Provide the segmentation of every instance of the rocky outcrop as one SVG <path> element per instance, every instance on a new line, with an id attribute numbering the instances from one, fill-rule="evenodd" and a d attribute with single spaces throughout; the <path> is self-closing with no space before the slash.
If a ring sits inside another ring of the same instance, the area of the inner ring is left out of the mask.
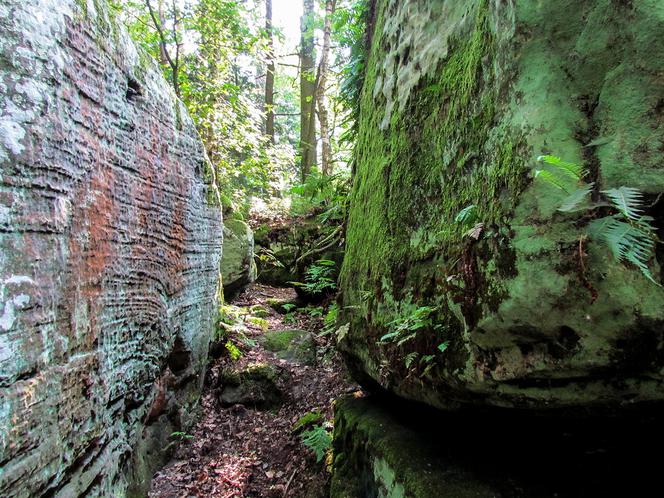
<path id="1" fill-rule="evenodd" d="M 414 403 L 369 397 L 345 397 L 335 402 L 333 473 L 330 494 L 331 498 L 377 497 L 386 498 L 533 498 L 570 498 L 584 496 L 648 496 L 658 484 L 658 468 L 647 449 L 657 450 L 664 441 L 664 431 L 660 428 L 661 412 L 645 418 L 634 413 L 608 417 L 574 420 L 555 414 L 533 417 L 531 412 L 500 409 L 476 410 L 444 413 Z"/>
<path id="2" fill-rule="evenodd" d="M 249 284 L 256 280 L 256 265 L 254 261 L 254 239 L 253 232 L 245 222 L 233 219 L 227 219 L 224 223 L 224 245 L 221 263 L 221 273 L 225 297 L 228 298 L 237 293 Z"/>
<path id="3" fill-rule="evenodd" d="M 104 2 L 65 0 L 5 0 L 0 3 L 0 390 L 0 496 L 124 496 L 131 480 L 133 492 L 142 493 L 155 466 L 167 456 L 158 445 L 191 418 L 201 384 L 212 329 L 222 236 L 219 210 L 207 204 L 204 151 L 190 118 L 167 84 L 155 62 L 139 51 L 113 20 Z"/>
<path id="4" fill-rule="evenodd" d="M 255 231 L 256 245 L 256 252 L 258 256 L 258 281 L 269 285 L 280 286 L 289 286 L 296 282 L 301 284 L 307 282 L 307 271 L 320 260 L 332 261 L 335 280 L 343 258 L 343 233 L 342 220 L 334 219 L 322 222 L 316 213 L 304 216 L 293 217 L 279 224 L 258 226 Z M 301 285 L 294 285 L 301 299 L 317 301 L 327 296 L 330 292 L 314 295 Z"/>
<path id="5" fill-rule="evenodd" d="M 646 208 L 662 236 L 664 177 L 664 46 L 657 42 L 664 31 L 664 5 L 653 1 L 626 2 L 588 1 L 517 2 L 405 0 L 377 0 L 370 15 L 370 46 L 361 104 L 356 164 L 342 277 L 342 322 L 351 325 L 339 344 L 357 375 L 397 394 L 447 409 L 465 404 L 533 408 L 613 406 L 664 399 L 664 290 L 645 278 L 634 265 L 617 263 L 606 246 L 587 238 L 588 221 L 604 214 L 599 210 L 567 214 L 557 211 L 565 195 L 545 182 L 532 180 L 537 156 L 551 153 L 582 165 L 587 179 L 597 190 L 627 186 L 646 193 Z M 661 283 L 662 245 L 649 263 L 654 279 Z M 473 205 L 475 224 L 466 227 L 458 214 Z"/>

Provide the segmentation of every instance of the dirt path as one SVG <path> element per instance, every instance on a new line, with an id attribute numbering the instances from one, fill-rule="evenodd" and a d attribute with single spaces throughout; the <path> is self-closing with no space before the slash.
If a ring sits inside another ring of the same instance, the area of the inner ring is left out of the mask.
<path id="1" fill-rule="evenodd" d="M 329 336 L 318 335 L 323 327 L 322 309 L 295 310 L 279 313 L 270 306 L 271 300 L 295 300 L 295 292 L 291 289 L 279 289 L 256 284 L 249 288 L 234 301 L 227 311 L 235 316 L 234 325 L 228 325 L 231 344 L 227 349 L 225 341 L 216 345 L 222 353 L 209 370 L 202 399 L 202 414 L 199 422 L 190 434 L 175 435 L 182 440 L 171 462 L 154 476 L 149 497 L 303 497 L 312 498 L 326 496 L 329 475 L 324 461 L 318 462 L 312 451 L 303 445 L 301 436 L 293 431 L 294 424 L 307 413 L 319 411 L 324 415 L 316 424 L 326 427 L 332 416 L 332 403 L 340 394 L 357 389 L 349 381 L 336 354 L 329 343 Z M 259 369 L 277 373 L 267 378 L 275 384 L 250 384 L 248 390 L 244 381 L 238 384 L 237 379 Z M 309 332 L 301 336 L 293 358 L 290 351 L 273 352 L 290 336 L 292 329 Z M 239 359 L 232 360 L 233 344 L 243 353 Z"/>

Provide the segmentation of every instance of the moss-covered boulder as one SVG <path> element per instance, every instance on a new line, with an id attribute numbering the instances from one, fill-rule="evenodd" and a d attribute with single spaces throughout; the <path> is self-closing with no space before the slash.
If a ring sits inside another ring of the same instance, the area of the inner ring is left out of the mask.
<path id="1" fill-rule="evenodd" d="M 607 0 L 530 2 L 491 2 L 487 0 L 376 0 L 370 13 L 370 39 L 361 104 L 355 174 L 342 275 L 342 322 L 351 324 L 339 344 L 357 375 L 405 397 L 450 409 L 468 403 L 541 408 L 622 404 L 664 399 L 664 290 L 646 279 L 635 266 L 616 262 L 606 246 L 587 238 L 589 221 L 604 214 L 601 209 L 568 214 L 557 211 L 566 195 L 542 180 L 533 181 L 536 156 L 552 153 L 582 165 L 588 182 L 594 182 L 596 191 L 627 185 L 646 193 L 646 210 L 662 234 L 664 178 L 664 54 L 664 4 L 655 1 L 611 2 Z M 659 265 L 664 259 L 661 245 L 648 263 L 656 281 L 663 282 Z M 473 205 L 473 226 L 458 221 L 460 212 Z"/>
<path id="2" fill-rule="evenodd" d="M 254 261 L 254 238 L 252 230 L 245 222 L 235 219 L 224 220 L 224 234 L 223 251 L 221 263 L 221 270 L 222 280 L 226 297 L 232 296 L 256 279 L 256 265 Z"/>
<path id="3" fill-rule="evenodd" d="M 343 248 L 342 229 L 339 224 L 323 222 L 315 214 L 288 219 L 285 223 L 273 226 L 265 225 L 257 228 L 255 233 L 256 247 L 258 258 L 258 281 L 269 285 L 282 286 L 290 286 L 294 282 L 305 283 L 307 271 L 316 261 L 323 260 L 333 261 L 336 276 L 343 260 Z M 309 300 L 325 296 L 312 296 L 301 286 L 295 286 L 299 296 L 303 298 Z"/>
<path id="4" fill-rule="evenodd" d="M 262 336 L 260 340 L 266 350 L 276 353 L 279 358 L 309 365 L 314 364 L 316 359 L 316 346 L 311 333 L 305 330 L 295 329 L 287 329 L 285 330 L 276 330 L 267 332 Z"/>
<path id="5" fill-rule="evenodd" d="M 330 498 L 354 498 L 368 496 L 386 498 L 491 498 L 502 495 L 489 484 L 483 481 L 471 472 L 460 467 L 444 457 L 447 451 L 441 451 L 437 441 L 430 438 L 431 434 L 416 431 L 401 423 L 393 416 L 371 400 L 348 397 L 337 401 L 335 406 L 334 461 Z"/>
<path id="6" fill-rule="evenodd" d="M 387 498 L 452 498 L 473 497 L 518 498 L 574 498 L 584 496 L 649 496 L 659 484 L 658 461 L 649 456 L 664 444 L 664 431 L 661 426 L 661 415 L 636 408 L 600 417 L 573 417 L 551 412 L 535 414 L 527 410 L 492 408 L 442 412 L 417 403 L 395 402 L 393 398 L 369 397 L 344 397 L 334 404 L 333 474 L 330 497 L 336 498 L 378 497 Z"/>
<path id="7" fill-rule="evenodd" d="M 267 409 L 277 406 L 283 401 L 284 396 L 283 383 L 286 379 L 288 373 L 283 369 L 275 365 L 262 363 L 252 363 L 239 368 L 226 370 L 222 374 L 220 381 L 219 400 L 223 406 L 228 406 L 240 404 L 254 408 Z"/>

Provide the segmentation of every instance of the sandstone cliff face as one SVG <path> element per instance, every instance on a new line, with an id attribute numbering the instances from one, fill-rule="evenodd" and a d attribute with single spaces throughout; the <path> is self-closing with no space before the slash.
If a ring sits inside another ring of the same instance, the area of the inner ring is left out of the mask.
<path id="1" fill-rule="evenodd" d="M 200 387 L 212 326 L 222 238 L 220 212 L 207 203 L 204 151 L 185 109 L 175 98 L 154 62 L 143 56 L 111 18 L 104 2 L 66 0 L 1 0 L 0 5 L 0 405 L 0 496 L 124 496 L 131 479 L 137 491 L 144 489 L 146 476 L 162 456 L 161 448 L 153 448 L 190 417 Z"/>
<path id="2" fill-rule="evenodd" d="M 664 178 L 664 78 L 664 4 L 653 0 L 618 2 L 604 0 L 531 2 L 527 1 L 378 0 L 372 5 L 370 46 L 363 92 L 355 174 L 342 279 L 344 321 L 350 324 L 349 332 L 340 334 L 342 348 L 359 375 L 399 394 L 445 408 L 468 404 L 545 408 L 624 404 L 664 398 L 664 292 L 633 267 L 615 262 L 606 247 L 584 238 L 592 214 L 566 215 L 555 211 L 562 199 L 556 190 L 532 178 L 539 154 L 554 154 L 583 165 L 599 188 L 634 187 L 646 193 L 648 209 L 662 235 Z M 474 205 L 482 229 L 472 237 L 454 218 L 468 205 Z M 656 280 L 661 281 L 662 246 L 649 264 Z M 411 337 L 400 343 L 380 338 L 396 329 Z"/>

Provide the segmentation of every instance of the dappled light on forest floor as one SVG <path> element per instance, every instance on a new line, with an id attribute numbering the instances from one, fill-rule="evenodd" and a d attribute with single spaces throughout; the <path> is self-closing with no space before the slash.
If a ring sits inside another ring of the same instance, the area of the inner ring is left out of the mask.
<path id="1" fill-rule="evenodd" d="M 318 312 L 281 304 L 297 299 L 292 289 L 279 289 L 255 284 L 233 301 L 233 309 L 239 316 L 230 328 L 234 330 L 222 339 L 219 358 L 215 360 L 208 374 L 202 401 L 200 420 L 190 434 L 176 434 L 172 438 L 180 443 L 171 462 L 154 477 L 150 497 L 274 497 L 325 497 L 329 475 L 326 458 L 318 462 L 314 453 L 302 443 L 302 431 L 317 425 L 328 430 L 332 414 L 332 401 L 342 394 L 356 389 L 347 379 L 338 357 L 329 344 L 329 336 L 319 336 L 324 323 Z M 289 354 L 284 340 L 294 336 L 289 331 L 300 331 L 311 339 L 306 349 Z M 308 414 L 305 423 L 294 429 L 298 421 Z M 247 372 L 251 379 L 235 382 Z"/>

